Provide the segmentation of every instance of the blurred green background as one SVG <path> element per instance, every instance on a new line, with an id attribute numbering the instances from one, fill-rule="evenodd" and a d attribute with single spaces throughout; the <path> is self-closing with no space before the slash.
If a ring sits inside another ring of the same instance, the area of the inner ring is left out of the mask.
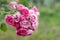
<path id="1" fill-rule="evenodd" d="M 16 35 L 15 30 L 14 28 L 9 25 L 7 25 L 4 23 L 4 19 L 5 15 L 9 12 L 8 11 L 12 10 L 9 8 L 8 9 L 6 5 L 12 0 L 0 0 L 0 40 L 60 40 L 60 0 L 19 0 L 19 4 L 20 3 L 28 7 L 29 8 L 34 7 L 32 6 L 36 5 L 40 13 L 39 22 L 39 26 L 37 30 L 33 33 L 33 35 L 25 37 L 21 37 Z M 2 26 L 2 24 L 3 24 L 3 25 Z"/>

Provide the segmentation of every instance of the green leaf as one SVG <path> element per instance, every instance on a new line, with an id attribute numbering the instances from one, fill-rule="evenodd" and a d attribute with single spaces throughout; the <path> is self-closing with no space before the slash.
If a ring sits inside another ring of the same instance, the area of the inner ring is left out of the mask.
<path id="1" fill-rule="evenodd" d="M 0 14 L 0 21 L 2 21 L 2 18 Z"/>
<path id="2" fill-rule="evenodd" d="M 1 22 L 0 24 L 0 30 L 1 28 Z"/>
<path id="3" fill-rule="evenodd" d="M 8 3 L 7 0 L 0 0 L 0 4 L 2 5 L 3 4 L 7 4 Z"/>
<path id="4" fill-rule="evenodd" d="M 19 3 L 25 5 L 27 8 L 29 5 L 29 4 L 28 0 L 20 0 Z"/>
<path id="5" fill-rule="evenodd" d="M 2 16 L 0 12 L 0 23 L 2 20 Z"/>
<path id="6" fill-rule="evenodd" d="M 1 6 L 1 9 L 4 11 L 8 12 L 14 10 L 12 8 L 6 5 L 2 5 L 4 6 Z"/>
<path id="7" fill-rule="evenodd" d="M 6 12 L 11 11 L 14 9 L 10 8 L 12 7 L 6 6 L 5 11 L 8 11 Z"/>
<path id="8" fill-rule="evenodd" d="M 8 31 L 7 30 L 7 27 L 5 23 L 1 23 L 0 25 L 0 29 L 4 32 Z"/>

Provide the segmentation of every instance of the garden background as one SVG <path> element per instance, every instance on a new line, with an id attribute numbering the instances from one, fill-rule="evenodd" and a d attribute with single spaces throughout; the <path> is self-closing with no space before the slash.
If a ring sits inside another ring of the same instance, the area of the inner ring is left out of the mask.
<path id="1" fill-rule="evenodd" d="M 60 0 L 19 0 L 19 3 L 24 5 L 29 8 L 33 7 L 35 4 L 37 6 L 39 13 L 40 11 L 39 22 L 39 26 L 37 30 L 33 33 L 33 35 L 25 37 L 21 37 L 16 35 L 15 30 L 14 28 L 9 25 L 6 25 L 4 21 L 4 18 L 7 13 L 13 9 L 10 9 L 10 8 L 6 6 L 11 0 L 0 0 L 0 40 L 60 40 Z"/>

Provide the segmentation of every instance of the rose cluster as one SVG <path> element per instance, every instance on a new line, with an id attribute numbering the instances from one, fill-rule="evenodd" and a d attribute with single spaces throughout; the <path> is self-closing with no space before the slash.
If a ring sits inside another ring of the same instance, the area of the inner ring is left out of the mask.
<path id="1" fill-rule="evenodd" d="M 17 6 L 16 4 L 16 8 L 18 11 L 14 14 L 13 15 L 7 14 L 5 18 L 6 23 L 13 26 L 15 29 L 16 27 L 16 34 L 20 36 L 26 36 L 30 35 L 37 29 L 38 25 L 38 21 L 39 13 L 35 5 L 32 9 L 29 9 L 23 5 L 22 4 L 18 4 Z"/>

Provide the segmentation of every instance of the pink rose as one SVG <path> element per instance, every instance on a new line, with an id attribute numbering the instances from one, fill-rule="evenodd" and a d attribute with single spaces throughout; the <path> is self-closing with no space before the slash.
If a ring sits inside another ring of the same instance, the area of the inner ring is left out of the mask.
<path id="1" fill-rule="evenodd" d="M 38 21 L 34 22 L 32 22 L 32 26 L 28 28 L 34 31 L 38 28 Z"/>
<path id="2" fill-rule="evenodd" d="M 5 19 L 6 23 L 12 25 L 14 22 L 14 20 L 12 16 L 10 15 L 6 15 Z"/>
<path id="3" fill-rule="evenodd" d="M 27 16 L 29 15 L 29 11 L 28 8 L 25 7 L 25 8 L 20 11 L 22 15 Z"/>
<path id="4" fill-rule="evenodd" d="M 23 21 L 25 19 L 24 16 L 25 15 L 21 15 L 19 19 L 21 20 L 19 21 Z"/>
<path id="5" fill-rule="evenodd" d="M 17 35 L 22 36 L 26 36 L 27 32 L 27 29 L 23 28 L 18 29 L 20 30 L 16 30 Z"/>
<path id="6" fill-rule="evenodd" d="M 24 28 L 28 28 L 32 25 L 31 24 L 29 21 L 23 20 L 24 21 L 20 21 L 20 26 Z"/>
<path id="7" fill-rule="evenodd" d="M 14 17 L 14 21 L 17 22 L 21 21 L 19 19 L 19 18 L 21 14 L 19 13 L 21 12 L 17 12 L 12 16 Z"/>
<path id="8" fill-rule="evenodd" d="M 21 29 L 16 30 L 17 35 L 20 36 L 25 36 L 32 35 L 33 31 L 29 29 L 30 30 L 28 30 L 24 28 L 19 28 Z"/>
<path id="9" fill-rule="evenodd" d="M 38 10 L 36 6 L 33 7 L 34 12 L 37 12 Z"/>
<path id="10" fill-rule="evenodd" d="M 25 7 L 23 6 L 25 5 L 19 4 L 15 6 L 18 8 L 16 9 L 20 11 L 21 10 Z"/>
<path id="11" fill-rule="evenodd" d="M 30 28 L 27 32 L 27 35 L 32 35 L 33 32 Z"/>
<path id="12" fill-rule="evenodd" d="M 29 10 L 29 14 L 35 14 L 34 10 Z"/>
<path id="13" fill-rule="evenodd" d="M 35 14 L 38 18 L 40 14 L 38 11 L 34 12 L 34 10 L 29 10 L 29 14 Z"/>
<path id="14" fill-rule="evenodd" d="M 20 27 L 20 26 L 19 22 L 15 22 L 11 25 L 13 26 L 17 29 L 21 28 Z"/>
<path id="15" fill-rule="evenodd" d="M 35 31 L 38 27 L 38 21 L 32 23 L 32 27 Z"/>
<path id="16" fill-rule="evenodd" d="M 40 13 L 39 12 L 35 12 L 36 16 L 39 17 Z"/>
<path id="17" fill-rule="evenodd" d="M 29 17 L 31 22 L 34 22 L 38 20 L 36 15 L 35 14 L 31 14 Z"/>
<path id="18" fill-rule="evenodd" d="M 22 4 L 18 4 L 20 5 L 17 5 L 17 10 L 19 10 L 19 12 L 25 16 L 26 16 L 30 13 L 29 12 L 28 8 L 22 5 Z"/>
<path id="19" fill-rule="evenodd" d="M 19 19 L 20 15 L 20 12 L 16 12 L 13 16 L 14 20 L 13 26 L 17 28 L 21 27 L 20 26 L 20 22 L 19 24 L 20 21 Z"/>

